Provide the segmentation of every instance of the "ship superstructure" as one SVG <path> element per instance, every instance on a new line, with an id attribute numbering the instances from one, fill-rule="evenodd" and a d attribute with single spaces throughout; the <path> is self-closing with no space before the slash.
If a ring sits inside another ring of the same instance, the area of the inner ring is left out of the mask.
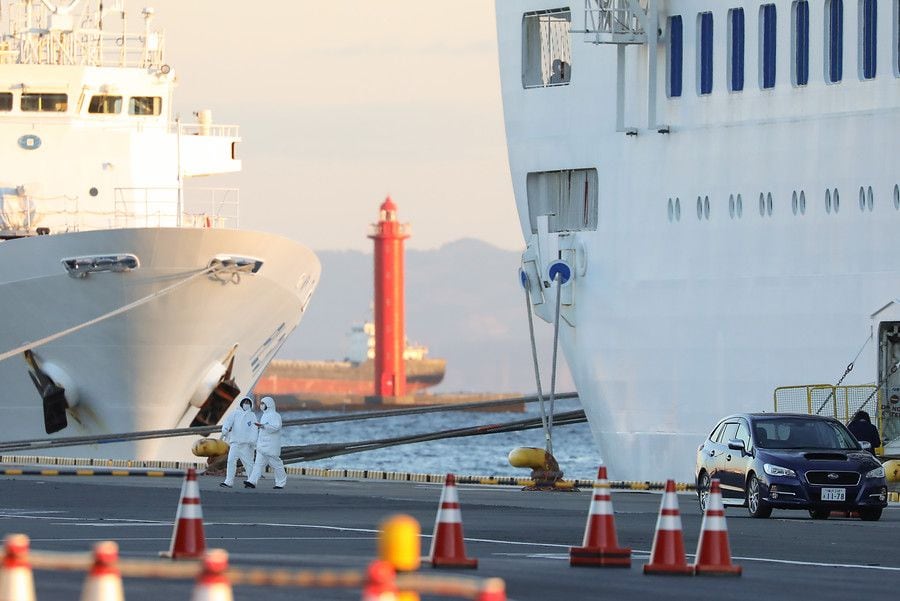
<path id="1" fill-rule="evenodd" d="M 193 177 L 240 171 L 238 127 L 213 123 L 210 110 L 197 110 L 195 123 L 181 123 L 174 115 L 175 70 L 164 60 L 165 37 L 152 26 L 153 9 L 145 9 L 137 17 L 127 12 L 123 2 L 20 0 L 2 3 L 0 18 L 7 29 L 0 39 L 0 265 L 0 308 L 6 324 L 0 333 L 0 405 L 9 419 L 0 424 L 0 440 L 113 433 L 215 423 L 227 409 L 233 395 L 249 390 L 290 332 L 297 326 L 319 278 L 320 265 L 314 254 L 300 244 L 266 233 L 238 230 L 239 202 L 237 190 L 186 186 Z M 183 457 L 191 442 L 182 439 L 60 449 L 67 455 L 142 458 Z M 128 33 L 136 21 L 138 33 Z"/>
<path id="2" fill-rule="evenodd" d="M 691 479 L 695 451 L 720 416 L 739 411 L 773 410 L 773 400 L 790 385 L 824 383 L 822 390 L 802 385 L 802 411 L 833 411 L 844 416 L 861 406 L 879 419 L 888 440 L 885 453 L 900 453 L 900 415 L 889 399 L 900 391 L 897 368 L 900 239 L 894 234 L 900 224 L 900 142 L 900 7 L 897 0 L 730 0 L 590 0 L 568 3 L 499 0 L 496 4 L 502 88 L 513 187 L 527 249 L 522 264 L 535 312 L 548 321 L 556 320 L 556 285 L 549 267 L 564 260 L 570 277 L 560 289 L 561 342 L 598 444 L 613 477 L 638 480 Z"/>

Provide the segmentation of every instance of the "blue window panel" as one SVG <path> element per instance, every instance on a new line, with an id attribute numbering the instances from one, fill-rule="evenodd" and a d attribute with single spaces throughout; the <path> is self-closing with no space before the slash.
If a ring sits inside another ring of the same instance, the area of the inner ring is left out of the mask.
<path id="1" fill-rule="evenodd" d="M 808 84 L 809 78 L 809 4 L 806 0 L 796 3 L 795 24 L 795 84 L 799 86 L 804 86 Z"/>
<path id="2" fill-rule="evenodd" d="M 683 31 L 682 16 L 673 16 L 669 18 L 669 32 L 670 36 L 669 49 L 669 97 L 680 97 L 682 93 Z"/>
<path id="3" fill-rule="evenodd" d="M 744 12 L 743 8 L 738 8 L 730 10 L 731 24 L 731 54 L 730 91 L 742 91 L 744 87 L 744 61 L 745 33 Z"/>
<path id="4" fill-rule="evenodd" d="M 762 30 L 762 85 L 763 89 L 770 89 L 775 87 L 776 79 L 776 47 L 777 37 L 776 22 L 776 6 L 773 4 L 766 4 L 761 7 L 762 19 L 763 19 Z"/>
<path id="5" fill-rule="evenodd" d="M 713 86 L 713 14 L 708 12 L 700 14 L 700 95 L 711 94 Z"/>
<path id="6" fill-rule="evenodd" d="M 877 0 L 864 0 L 863 4 L 862 43 L 862 74 L 864 79 L 871 79 L 875 78 L 877 70 Z"/>
<path id="7" fill-rule="evenodd" d="M 829 27 L 828 38 L 829 44 L 828 55 L 829 59 L 828 70 L 828 76 L 829 82 L 834 83 L 842 81 L 843 63 L 843 0 L 829 0 L 827 7 L 827 16 Z"/>

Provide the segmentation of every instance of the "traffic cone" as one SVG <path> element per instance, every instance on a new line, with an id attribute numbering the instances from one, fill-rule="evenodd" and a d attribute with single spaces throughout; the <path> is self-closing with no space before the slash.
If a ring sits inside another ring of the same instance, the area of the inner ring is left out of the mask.
<path id="1" fill-rule="evenodd" d="M 0 570 L 0 601 L 35 601 L 35 591 L 32 571 L 28 557 L 29 549 L 29 537 L 23 534 L 10 534 L 5 537 L 4 544 L 4 554 Z"/>
<path id="2" fill-rule="evenodd" d="M 233 596 L 231 584 L 226 574 L 228 567 L 228 552 L 222 549 L 213 549 L 206 553 L 203 560 L 203 568 L 196 581 L 192 596 L 191 601 L 233 601 Z"/>
<path id="3" fill-rule="evenodd" d="M 392 565 L 388 562 L 380 560 L 376 560 L 369 564 L 366 573 L 366 582 L 362 591 L 361 601 L 396 601 L 397 597 L 396 577 L 396 573 Z"/>
<path id="4" fill-rule="evenodd" d="M 104 541 L 96 544 L 94 548 L 94 562 L 85 580 L 80 599 L 84 601 L 123 601 L 124 595 L 120 571 L 118 565 L 118 545 L 112 541 Z"/>
<path id="5" fill-rule="evenodd" d="M 706 510 L 703 518 L 694 567 L 695 574 L 733 575 L 740 576 L 742 571 L 742 567 L 732 564 L 726 524 L 724 507 L 718 479 L 712 479 Z"/>
<path id="6" fill-rule="evenodd" d="M 478 560 L 467 558 L 465 554 L 461 514 L 454 474 L 447 474 L 444 486 L 442 490 L 430 551 L 430 560 L 433 567 L 477 568 Z"/>
<path id="7" fill-rule="evenodd" d="M 610 487 L 607 477 L 607 470 L 605 466 L 599 466 L 598 475 L 593 487 L 593 494 L 584 536 L 582 547 L 570 547 L 570 566 L 631 567 L 631 548 L 619 548 L 615 528 L 613 508 L 610 493 Z"/>
<path id="8" fill-rule="evenodd" d="M 682 528 L 674 480 L 667 480 L 665 491 L 663 495 L 651 552 L 650 562 L 644 566 L 644 574 L 693 575 L 693 568 L 687 564 L 683 543 Z"/>
<path id="9" fill-rule="evenodd" d="M 505 582 L 499 578 L 490 578 L 484 581 L 477 594 L 474 601 L 507 601 L 505 586 Z"/>
<path id="10" fill-rule="evenodd" d="M 195 468 L 188 468 L 183 484 L 169 551 L 160 554 L 173 559 L 190 558 L 199 558 L 203 556 L 205 549 L 205 539 L 203 525 L 202 510 L 196 473 Z"/>

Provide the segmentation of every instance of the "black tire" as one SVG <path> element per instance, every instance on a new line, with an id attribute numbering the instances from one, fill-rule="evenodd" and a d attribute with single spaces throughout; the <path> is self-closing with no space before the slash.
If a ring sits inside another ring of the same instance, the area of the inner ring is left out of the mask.
<path id="1" fill-rule="evenodd" d="M 809 513 L 810 517 L 814 520 L 825 520 L 829 518 L 831 511 L 826 508 L 810 508 Z"/>
<path id="2" fill-rule="evenodd" d="M 883 508 L 869 508 L 859 509 L 859 513 L 861 521 L 877 521 L 882 517 Z"/>
<path id="3" fill-rule="evenodd" d="M 705 512 L 708 500 L 709 492 L 711 484 L 711 480 L 708 473 L 704 471 L 700 475 L 698 479 L 697 488 L 698 500 L 701 512 Z"/>
<path id="4" fill-rule="evenodd" d="M 762 502 L 760 491 L 759 480 L 752 472 L 748 478 L 745 495 L 749 514 L 754 518 L 764 519 L 770 517 L 772 511 L 771 507 Z"/>

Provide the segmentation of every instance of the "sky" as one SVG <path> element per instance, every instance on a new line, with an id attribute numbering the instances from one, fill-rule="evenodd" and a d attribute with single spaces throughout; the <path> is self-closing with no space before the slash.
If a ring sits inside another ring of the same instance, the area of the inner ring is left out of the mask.
<path id="1" fill-rule="evenodd" d="M 241 187 L 241 227 L 275 232 L 300 241 L 315 250 L 370 250 L 372 244 L 365 236 L 369 223 L 376 221 L 378 205 L 389 193 L 399 205 L 401 220 L 413 223 L 409 248 L 431 249 L 464 237 L 476 238 L 508 250 L 523 250 L 508 169 L 499 82 L 493 1 L 487 0 L 456 0 L 451 4 L 416 0 L 386 0 L 378 2 L 312 2 L 307 0 L 248 3 L 225 0 L 147 0 L 156 10 L 155 23 L 165 31 L 167 60 L 177 72 L 176 110 L 188 121 L 196 109 L 211 108 L 215 122 L 241 125 L 243 173 L 199 184 Z M 136 14 L 144 4 L 131 3 L 127 9 Z"/>

